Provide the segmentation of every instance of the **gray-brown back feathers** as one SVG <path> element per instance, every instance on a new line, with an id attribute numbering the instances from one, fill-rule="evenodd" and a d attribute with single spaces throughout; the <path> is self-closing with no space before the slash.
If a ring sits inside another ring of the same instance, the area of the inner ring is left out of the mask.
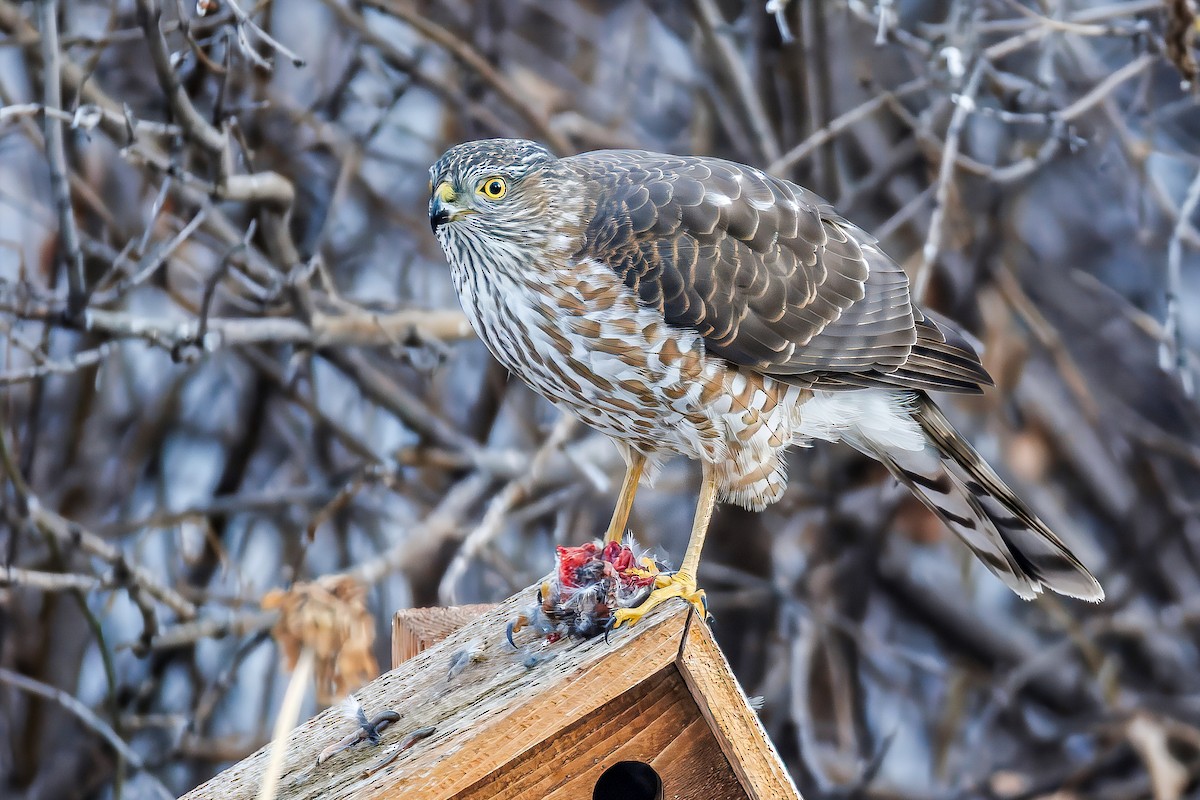
<path id="1" fill-rule="evenodd" d="M 838 389 L 876 386 L 973 392 L 991 381 L 971 347 L 948 324 L 927 319 L 910 301 L 908 280 L 902 268 L 880 251 L 872 237 L 836 214 L 830 205 L 810 191 L 755 169 L 715 158 L 673 156 L 637 151 L 598 151 L 560 161 L 586 185 L 590 220 L 577 258 L 594 258 L 612 268 L 645 304 L 660 310 L 668 323 L 699 330 L 711 352 L 761 373 L 820 388 Z"/>

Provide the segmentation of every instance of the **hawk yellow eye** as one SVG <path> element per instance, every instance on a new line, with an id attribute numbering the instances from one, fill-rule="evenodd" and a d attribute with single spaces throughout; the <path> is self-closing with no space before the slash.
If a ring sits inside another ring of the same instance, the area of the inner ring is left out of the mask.
<path id="1" fill-rule="evenodd" d="M 506 183 L 502 178 L 496 177 L 492 177 L 483 181 L 477 191 L 492 200 L 498 200 L 504 197 L 507 190 Z"/>

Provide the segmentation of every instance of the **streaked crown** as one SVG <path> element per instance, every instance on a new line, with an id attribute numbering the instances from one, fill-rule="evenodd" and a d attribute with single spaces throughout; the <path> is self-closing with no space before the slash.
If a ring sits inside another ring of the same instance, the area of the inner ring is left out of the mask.
<path id="1" fill-rule="evenodd" d="M 473 178 L 482 178 L 494 172 L 518 180 L 528 173 L 555 160 L 555 156 L 545 147 L 535 142 L 521 139 L 488 139 L 468 142 L 454 146 L 445 152 L 430 169 L 430 177 L 434 187 L 443 181 L 465 184 Z M 457 190 L 466 186 L 455 186 Z"/>

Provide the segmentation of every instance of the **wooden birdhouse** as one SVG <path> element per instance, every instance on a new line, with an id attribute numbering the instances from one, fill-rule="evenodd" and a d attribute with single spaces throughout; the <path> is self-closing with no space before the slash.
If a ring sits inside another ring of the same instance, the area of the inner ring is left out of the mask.
<path id="1" fill-rule="evenodd" d="M 799 795 L 705 624 L 683 602 L 663 604 L 631 628 L 619 629 L 606 639 L 548 641 L 518 633 L 513 647 L 506 639 L 506 627 L 534 597 L 532 587 L 493 607 L 399 612 L 393 630 L 394 669 L 355 692 L 369 718 L 395 712 L 396 720 L 383 730 L 376 745 L 366 741 L 318 761 L 319 756 L 356 729 L 337 709 L 326 710 L 293 731 L 288 738 L 277 798 L 420 798 L 424 800 L 494 798 L 665 800 L 799 799 Z M 269 746 L 196 789 L 186 798 L 254 798 L 269 756 Z"/>

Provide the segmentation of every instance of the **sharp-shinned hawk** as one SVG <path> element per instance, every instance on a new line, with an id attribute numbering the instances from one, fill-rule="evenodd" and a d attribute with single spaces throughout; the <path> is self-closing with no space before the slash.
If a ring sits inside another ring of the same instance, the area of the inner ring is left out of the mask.
<path id="1" fill-rule="evenodd" d="M 605 540 L 622 538 L 638 482 L 675 453 L 702 462 L 703 480 L 692 533 L 681 567 L 638 608 L 617 611 L 615 623 L 631 622 L 670 596 L 701 605 L 695 574 L 713 506 L 720 499 L 757 511 L 782 498 L 786 483 L 784 452 L 815 439 L 843 441 L 881 462 L 958 535 L 992 572 L 1024 599 L 1047 589 L 1095 602 L 1104 598 L 1099 582 L 950 425 L 927 392 L 977 393 L 992 382 L 971 345 L 952 324 L 913 305 L 906 274 L 866 232 L 839 216 L 826 201 L 796 184 L 726 160 L 635 151 L 598 151 L 559 159 L 535 142 L 487 139 L 453 147 L 431 169 L 430 218 L 470 323 L 498 360 L 549 400 L 615 440 L 628 468 Z"/>

